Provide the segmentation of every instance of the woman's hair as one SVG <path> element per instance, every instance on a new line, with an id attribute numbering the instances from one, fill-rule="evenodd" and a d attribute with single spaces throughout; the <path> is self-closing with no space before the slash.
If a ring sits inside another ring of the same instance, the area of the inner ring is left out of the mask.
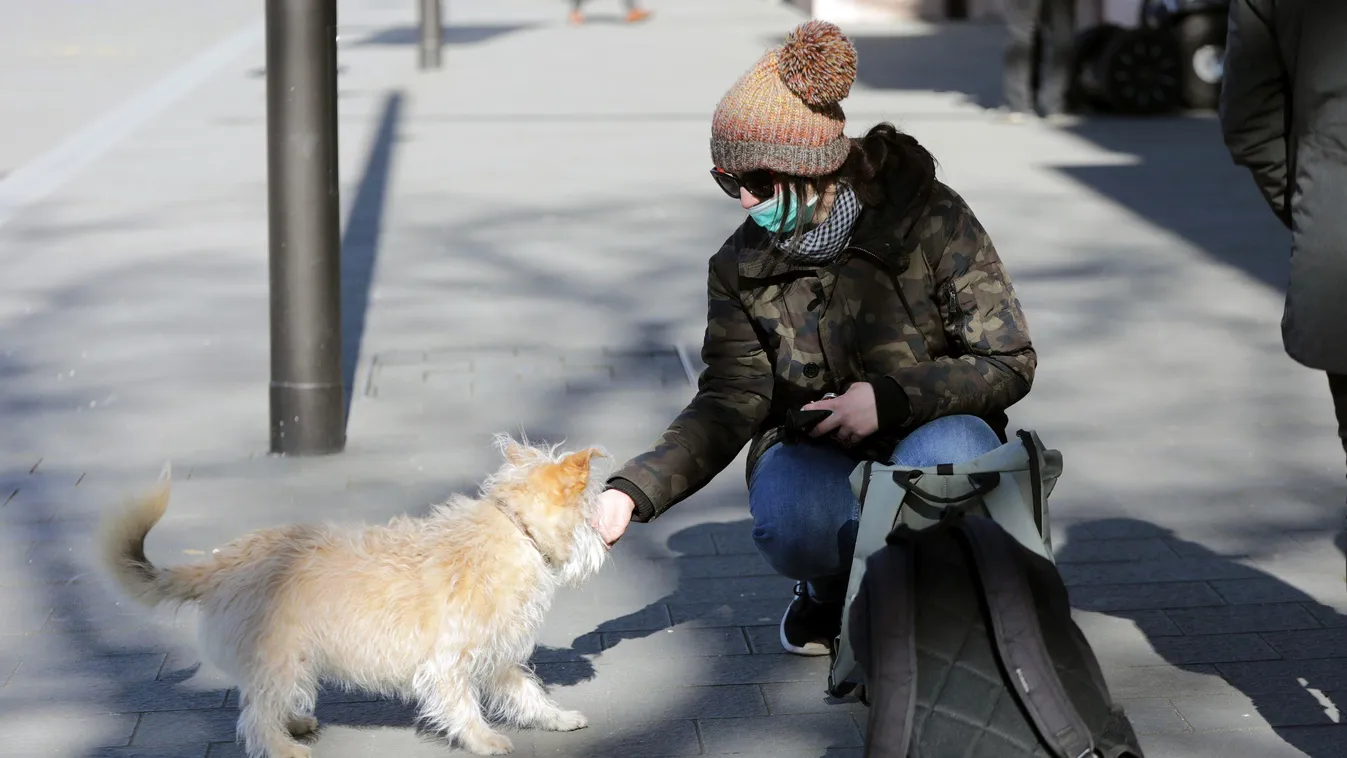
<path id="1" fill-rule="evenodd" d="M 935 180 L 936 161 L 930 152 L 913 137 L 900 131 L 892 123 L 883 122 L 873 127 L 861 138 L 852 138 L 849 154 L 840 168 L 831 174 L 819 177 L 803 177 L 780 175 L 780 183 L 794 192 L 793 197 L 806 197 L 808 189 L 821 196 L 829 187 L 841 182 L 850 186 L 863 206 L 877 207 L 891 200 L 889 196 L 893 174 L 899 174 L 906 189 L 910 186 L 909 198 L 922 199 L 927 197 Z M 804 232 L 803 224 L 793 232 L 792 241 L 797 242 Z M 783 203 L 790 203 L 793 195 L 789 192 L 781 199 Z M 787 205 L 783 210 L 788 213 L 790 209 Z"/>

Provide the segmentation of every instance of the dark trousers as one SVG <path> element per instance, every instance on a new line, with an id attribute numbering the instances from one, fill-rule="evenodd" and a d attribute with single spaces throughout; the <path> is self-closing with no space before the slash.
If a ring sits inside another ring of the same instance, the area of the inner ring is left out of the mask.
<path id="1" fill-rule="evenodd" d="M 1004 74 L 1003 93 L 1006 107 L 1012 111 L 1031 112 L 1048 115 L 1064 112 L 1071 75 L 1071 62 L 1075 33 L 1075 0 L 1006 0 L 1004 14 L 1009 36 L 1003 67 Z"/>

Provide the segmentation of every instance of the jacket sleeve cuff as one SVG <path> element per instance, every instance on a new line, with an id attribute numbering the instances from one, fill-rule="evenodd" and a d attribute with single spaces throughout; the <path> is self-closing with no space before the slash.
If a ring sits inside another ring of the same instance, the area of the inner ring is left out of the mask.
<path id="1" fill-rule="evenodd" d="M 896 431 L 906 426 L 912 419 L 912 404 L 906 392 L 895 378 L 885 376 L 872 383 L 875 399 L 879 431 L 886 433 Z"/>
<path id="2" fill-rule="evenodd" d="M 622 477 L 615 477 L 608 480 L 606 488 L 617 490 L 629 496 L 635 504 L 632 521 L 642 523 L 647 523 L 657 515 L 655 508 L 650 498 L 637 486 L 632 482 Z"/>

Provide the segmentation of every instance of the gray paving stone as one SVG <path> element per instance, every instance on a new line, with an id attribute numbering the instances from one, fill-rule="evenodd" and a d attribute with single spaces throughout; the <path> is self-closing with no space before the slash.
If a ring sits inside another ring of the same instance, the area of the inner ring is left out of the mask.
<path id="1" fill-rule="evenodd" d="M 1290 727 L 1278 730 L 1278 735 L 1294 747 L 1315 758 L 1322 756 L 1329 758 L 1336 756 L 1347 754 L 1347 726 L 1337 724 L 1332 726 Z"/>
<path id="2" fill-rule="evenodd" d="M 758 549 L 752 538 L 752 528 L 742 523 L 736 524 L 717 525 L 710 533 L 718 554 L 725 555 L 760 555 Z"/>
<path id="3" fill-rule="evenodd" d="M 93 750 L 127 745 L 136 729 L 139 716 L 135 714 L 94 714 L 76 711 L 64 707 L 47 710 L 28 709 L 22 712 L 22 721 L 9 720 L 3 740 L 0 744 L 0 755 L 9 758 L 30 758 L 51 754 L 72 744 L 81 745 Z"/>
<path id="4" fill-rule="evenodd" d="M 826 682 L 812 681 L 773 683 L 761 685 L 771 715 L 776 716 L 816 713 L 850 712 L 863 714 L 867 712 L 867 707 L 854 697 L 842 699 L 832 697 L 826 693 Z"/>
<path id="5" fill-rule="evenodd" d="M 1312 598 L 1304 592 L 1280 580 L 1269 577 L 1240 579 L 1223 579 L 1211 581 L 1210 584 L 1227 603 L 1234 605 L 1267 604 L 1312 602 Z"/>
<path id="6" fill-rule="evenodd" d="M 1225 695 L 1232 691 L 1230 684 L 1225 681 L 1214 665 L 1191 665 L 1180 668 L 1164 665 L 1162 666 L 1120 667 L 1106 669 L 1105 674 L 1111 693 L 1115 698 L 1172 697 L 1184 695 Z"/>
<path id="7" fill-rule="evenodd" d="M 561 649 L 544 646 L 537 646 L 530 659 L 536 663 L 583 660 L 587 656 L 599 653 L 604 647 L 601 634 L 595 633 L 589 633 L 575 639 L 569 648 Z"/>
<path id="8" fill-rule="evenodd" d="M 775 599 L 741 600 L 731 604 L 723 603 L 669 603 L 669 611 L 675 624 L 697 627 L 736 626 L 752 626 L 778 622 L 789 602 L 789 598 Z"/>
<path id="9" fill-rule="evenodd" d="M 1282 657 L 1288 659 L 1318 659 L 1347 657 L 1347 628 L 1334 628 L 1303 631 L 1265 632 L 1261 637 Z"/>
<path id="10" fill-rule="evenodd" d="M 1142 747 L 1147 758 L 1232 758 L 1236 756 L 1246 756 L 1262 758 L 1306 758 L 1306 754 L 1291 746 L 1276 732 L 1271 729 L 1249 729 L 1234 731 L 1209 731 L 1184 734 L 1154 734 L 1141 737 Z M 1324 753 L 1325 758 L 1334 754 Z"/>
<path id="11" fill-rule="evenodd" d="M 41 630 L 52 612 L 51 606 L 40 602 L 33 603 L 8 593 L 0 593 L 0 636 L 25 635 L 36 633 Z"/>
<path id="12" fill-rule="evenodd" d="M 777 576 L 776 572 L 758 554 L 733 554 L 731 555 L 701 555 L 659 560 L 654 563 L 663 570 L 679 576 L 682 580 L 716 578 L 735 578 L 757 576 Z"/>
<path id="13" fill-rule="evenodd" d="M 1301 606 L 1294 604 L 1270 604 L 1266 605 L 1244 605 L 1213 608 L 1177 609 L 1166 611 L 1167 616 L 1186 634 L 1197 635 L 1231 633 L 1267 632 L 1291 630 L 1318 629 L 1321 624 Z"/>
<path id="14" fill-rule="evenodd" d="M 1075 527 L 1086 537 L 1090 540 L 1104 541 L 1109 540 L 1142 539 L 1156 538 L 1164 536 L 1159 528 L 1151 524 L 1128 519 L 1107 519 L 1109 520 L 1088 522 Z"/>
<path id="15" fill-rule="evenodd" d="M 1281 658 L 1257 634 L 1223 634 L 1211 635 L 1158 638 L 1152 641 L 1155 651 L 1167 661 L 1177 665 L 1242 661 L 1271 660 Z"/>
<path id="16" fill-rule="evenodd" d="M 729 627 L 702 629 L 683 627 L 652 631 L 608 633 L 603 634 L 604 645 L 603 660 L 642 659 L 665 657 L 676 658 L 749 654 L 750 650 L 742 629 L 738 627 Z"/>
<path id="17" fill-rule="evenodd" d="M 1117 704 L 1123 709 L 1138 735 L 1149 734 L 1180 733 L 1192 732 L 1192 728 L 1184 719 L 1171 701 L 1165 698 L 1133 698 L 1117 700 Z"/>
<path id="18" fill-rule="evenodd" d="M 697 755 L 702 752 L 696 724 L 691 719 L 665 722 L 607 723 L 593 723 L 586 729 L 569 733 L 527 732 L 516 738 L 516 743 L 530 742 L 537 756 L 569 756 L 583 755 L 598 758 L 620 758 L 624 756 L 668 756 Z"/>
<path id="19" fill-rule="evenodd" d="M 210 747 L 207 743 L 200 743 L 153 747 L 132 746 L 111 748 L 101 748 L 89 755 L 80 758 L 206 758 Z"/>
<path id="20" fill-rule="evenodd" d="M 55 659 L 46 656 L 29 658 L 20 665 L 14 675 L 16 682 L 49 682 L 55 679 L 86 676 L 126 683 L 155 681 L 167 656 L 163 653 L 137 653 L 139 654 L 68 657 L 63 656 Z"/>
<path id="21" fill-rule="evenodd" d="M 790 752 L 819 751 L 829 748 L 844 748 L 862 746 L 862 735 L 849 714 L 841 713 L 795 715 L 788 719 L 772 718 L 704 720 L 698 723 L 707 754 L 735 753 L 759 756 L 772 756 Z"/>
<path id="22" fill-rule="evenodd" d="M 769 712 L 761 690 L 755 685 L 710 686 L 639 689 L 628 693 L 613 693 L 609 706 L 611 717 L 617 722 L 648 721 L 672 721 L 688 719 L 711 719 L 768 716 Z"/>
<path id="23" fill-rule="evenodd" d="M 811 681 L 826 682 L 828 663 L 826 657 L 805 657 L 782 653 L 774 655 L 738 655 L 695 658 L 656 658 L 608 663 L 601 661 L 596 664 L 595 681 L 610 687 L 620 688 L 631 685 L 648 686 L 652 682 L 658 682 L 663 686 L 721 685 Z M 547 668 L 576 664 L 546 664 Z M 540 675 L 546 666 L 539 665 Z"/>
<path id="24" fill-rule="evenodd" d="M 744 627 L 745 634 L 748 639 L 751 651 L 755 654 L 779 654 L 783 650 L 780 640 L 780 627 L 778 622 L 777 624 L 752 626 Z"/>
<path id="25" fill-rule="evenodd" d="M 227 742 L 234 738 L 239 711 L 231 709 L 216 709 L 147 713 L 142 716 L 139 726 L 135 731 L 134 744 L 138 746 L 163 746 L 187 743 Z"/>
<path id="26" fill-rule="evenodd" d="M 1072 606 L 1084 610 L 1103 612 L 1154 609 L 1189 608 L 1225 605 L 1225 601 L 1205 582 L 1175 582 L 1173 583 L 1153 584 L 1091 585 L 1071 587 L 1069 594 Z"/>
<path id="27" fill-rule="evenodd" d="M 793 598 L 792 591 L 796 582 L 788 578 L 774 575 L 769 576 L 724 577 L 697 579 L 684 578 L 680 581 L 679 590 L 680 597 L 695 599 L 698 604 L 725 603 L 734 603 L 755 599 L 767 599 L 776 600 L 783 609 Z"/>
<path id="28" fill-rule="evenodd" d="M 604 633 L 612 633 L 630 631 L 645 631 L 663 629 L 673 625 L 668 607 L 664 603 L 653 604 L 633 613 L 603 622 L 602 628 Z"/>
<path id="29" fill-rule="evenodd" d="M 1302 606 L 1324 626 L 1334 628 L 1347 626 L 1347 615 L 1333 608 L 1316 603 L 1304 603 Z"/>
<path id="30" fill-rule="evenodd" d="M 1307 687 L 1318 689 L 1326 692 L 1347 690 L 1347 659 L 1331 659 L 1327 660 L 1302 660 L 1223 663 L 1218 665 L 1219 672 L 1235 687 L 1249 696 L 1276 693 L 1304 694 Z"/>
<path id="31" fill-rule="evenodd" d="M 1149 560 L 1144 562 L 1124 563 L 1067 564 L 1060 567 L 1063 578 L 1068 586 L 1144 584 L 1162 582 L 1184 582 L 1252 578 L 1259 576 L 1258 570 L 1222 559 L 1177 558 L 1168 560 Z"/>
<path id="32" fill-rule="evenodd" d="M 1181 630 L 1164 611 L 1156 610 L 1137 610 L 1135 611 L 1111 611 L 1109 615 L 1118 618 L 1126 619 L 1132 621 L 1140 632 L 1148 638 L 1183 635 Z"/>
<path id="33" fill-rule="evenodd" d="M 1201 730 L 1261 727 L 1268 725 L 1275 727 L 1324 725 L 1334 723 L 1318 700 L 1305 691 L 1300 693 L 1262 694 L 1255 699 L 1242 695 L 1175 697 L 1172 702 L 1195 728 Z M 1325 693 L 1334 704 L 1340 701 L 1339 693 Z"/>
<path id="34" fill-rule="evenodd" d="M 382 699 L 362 702 L 320 702 L 315 710 L 315 715 L 321 724 L 337 725 L 356 728 L 403 728 L 410 729 L 414 726 L 417 709 L 415 704 Z"/>
<path id="35" fill-rule="evenodd" d="M 1141 539 L 1112 539 L 1076 541 L 1068 543 L 1061 548 L 1055 550 L 1054 557 L 1059 564 L 1125 562 L 1159 560 L 1172 560 L 1179 557 L 1164 540 L 1153 538 Z"/>

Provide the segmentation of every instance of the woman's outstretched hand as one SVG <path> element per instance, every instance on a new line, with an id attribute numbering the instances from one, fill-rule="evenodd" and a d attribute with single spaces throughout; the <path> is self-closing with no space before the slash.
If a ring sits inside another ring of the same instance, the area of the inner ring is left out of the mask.
<path id="1" fill-rule="evenodd" d="M 839 397 L 817 401 L 804 406 L 802 410 L 830 410 L 831 414 L 816 425 L 810 432 L 812 437 L 819 437 L 835 432 L 839 442 L 845 445 L 854 445 L 878 431 L 878 417 L 874 389 L 868 382 L 858 382 L 851 385 L 844 394 Z"/>
<path id="2" fill-rule="evenodd" d="M 609 489 L 600 495 L 595 519 L 592 523 L 598 530 L 603 540 L 610 548 L 624 534 L 631 520 L 635 506 L 634 501 L 627 495 L 619 490 Z"/>

